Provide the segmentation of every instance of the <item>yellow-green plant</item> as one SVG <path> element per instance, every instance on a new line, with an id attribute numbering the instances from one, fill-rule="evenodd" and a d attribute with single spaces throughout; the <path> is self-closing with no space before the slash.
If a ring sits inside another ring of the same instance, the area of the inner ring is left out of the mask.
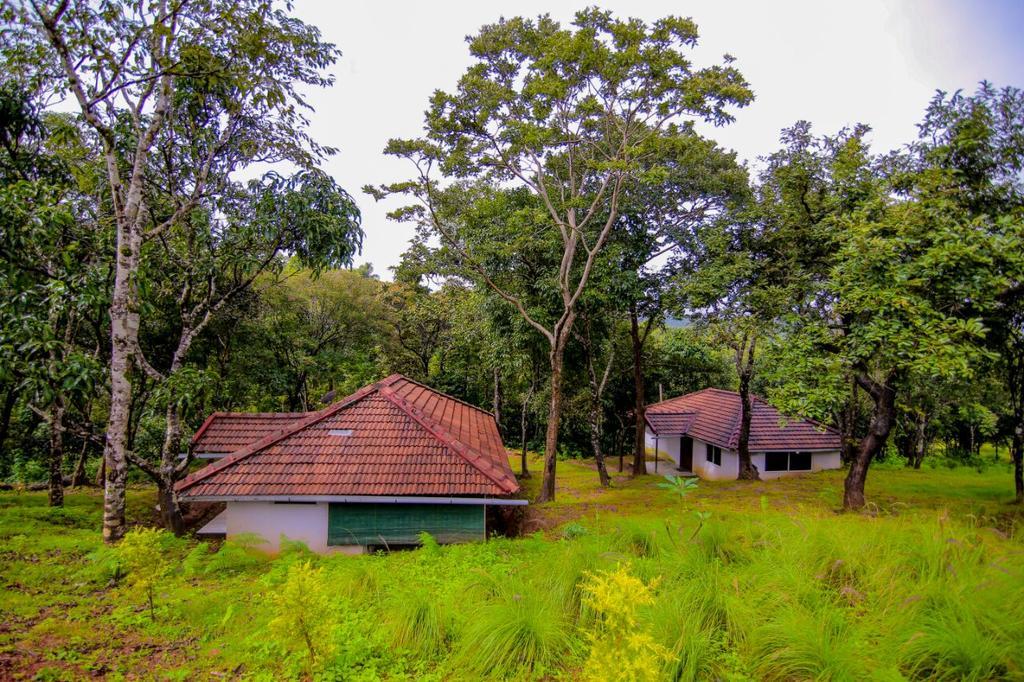
<path id="1" fill-rule="evenodd" d="M 155 622 L 154 594 L 156 585 L 169 572 L 171 565 L 165 542 L 166 532 L 162 530 L 149 528 L 134 528 L 126 534 L 117 548 L 117 557 L 121 566 L 126 572 L 127 584 L 131 590 L 146 597 L 151 618 Z"/>
<path id="2" fill-rule="evenodd" d="M 289 567 L 284 582 L 274 588 L 269 597 L 269 604 L 273 617 L 269 624 L 270 630 L 286 648 L 306 647 L 310 667 L 315 666 L 318 660 L 329 654 L 331 649 L 330 637 L 335 621 L 335 614 L 323 576 L 323 569 L 314 567 L 310 561 L 296 563 Z"/>
<path id="3" fill-rule="evenodd" d="M 659 679 L 662 667 L 671 657 L 669 650 L 657 642 L 638 618 L 641 607 L 655 603 L 653 593 L 657 580 L 647 584 L 630 573 L 627 565 L 619 565 L 615 570 L 589 573 L 583 587 L 584 603 L 600 616 L 596 626 L 585 634 L 592 645 L 584 670 L 584 677 L 595 682 L 611 681 L 622 682 L 645 682 Z"/>

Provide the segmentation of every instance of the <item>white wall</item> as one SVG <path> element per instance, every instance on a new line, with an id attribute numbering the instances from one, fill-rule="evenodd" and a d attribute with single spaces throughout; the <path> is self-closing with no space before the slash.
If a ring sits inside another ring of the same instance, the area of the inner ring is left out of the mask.
<path id="1" fill-rule="evenodd" d="M 707 461 L 707 443 L 699 439 L 693 438 L 693 473 L 704 479 L 713 480 L 736 480 L 739 471 L 738 452 L 722 448 L 721 467 Z M 841 468 L 842 464 L 839 451 L 812 453 L 812 472 Z M 679 461 L 680 437 L 658 437 L 657 448 L 660 457 L 668 457 L 677 466 Z M 760 478 L 764 480 L 807 473 L 798 471 L 788 472 L 766 472 L 764 464 L 765 456 L 763 452 L 751 453 L 752 462 L 758 469 Z M 647 448 L 653 453 L 655 446 L 655 435 L 647 428 L 645 435 Z"/>
<path id="2" fill-rule="evenodd" d="M 657 440 L 657 451 L 659 459 L 663 459 L 667 457 L 673 461 L 673 468 L 679 463 L 680 437 L 659 437 Z M 645 432 L 645 443 L 652 456 L 655 450 L 656 443 L 654 434 L 648 429 Z"/>
<path id="3" fill-rule="evenodd" d="M 227 502 L 227 538 L 245 533 L 252 533 L 266 540 L 259 548 L 269 552 L 279 551 L 282 534 L 289 540 L 304 542 L 312 551 L 319 553 L 341 552 L 351 554 L 361 553 L 365 551 L 362 546 L 328 546 L 328 503 L 304 504 L 276 504 L 272 502 Z"/>
<path id="4" fill-rule="evenodd" d="M 728 480 L 735 479 L 738 474 L 738 461 L 736 452 L 722 449 L 721 467 L 707 461 L 707 443 L 697 438 L 693 438 L 692 472 L 702 478 L 713 480 Z M 681 438 L 677 436 L 667 436 L 657 438 L 657 449 L 660 457 L 667 457 L 672 460 L 674 466 L 678 466 L 679 460 Z M 655 435 L 648 429 L 645 433 L 645 441 L 648 448 L 653 453 L 655 446 Z"/>
<path id="5" fill-rule="evenodd" d="M 695 474 L 707 480 L 735 480 L 738 475 L 738 457 L 736 452 L 721 448 L 721 466 L 717 465 L 707 460 L 709 444 L 701 440 L 695 438 L 693 450 L 693 469 Z"/>

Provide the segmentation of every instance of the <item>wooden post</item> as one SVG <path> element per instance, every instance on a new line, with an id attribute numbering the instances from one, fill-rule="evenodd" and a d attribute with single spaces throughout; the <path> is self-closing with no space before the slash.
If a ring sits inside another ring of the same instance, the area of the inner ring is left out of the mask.
<path id="1" fill-rule="evenodd" d="M 656 433 L 655 442 L 655 472 L 657 473 L 658 469 L 659 447 L 659 438 Z"/>

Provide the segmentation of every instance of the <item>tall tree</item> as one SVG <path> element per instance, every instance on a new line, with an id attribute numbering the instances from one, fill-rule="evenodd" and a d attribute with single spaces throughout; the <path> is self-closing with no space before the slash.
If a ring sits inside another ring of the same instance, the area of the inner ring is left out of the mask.
<path id="1" fill-rule="evenodd" d="M 752 96 L 740 73 L 728 64 L 695 70 L 684 52 L 698 41 L 694 22 L 671 16 L 648 25 L 637 19 L 617 20 L 608 12 L 590 9 L 578 12 L 571 28 L 564 28 L 546 15 L 534 20 L 514 18 L 486 26 L 468 42 L 475 62 L 461 78 L 454 93 L 436 92 L 428 109 L 425 139 L 390 141 L 386 153 L 412 160 L 417 172 L 413 180 L 372 191 L 379 197 L 392 193 L 410 194 L 418 203 L 396 216 L 414 220 L 447 243 L 459 259 L 466 275 L 488 287 L 509 304 L 548 342 L 550 392 L 541 501 L 554 500 L 556 458 L 563 393 L 564 356 L 578 312 L 579 300 L 586 290 L 595 265 L 617 223 L 623 191 L 640 175 L 639 161 L 659 131 L 689 116 L 721 124 L 732 120 L 727 107 L 749 103 Z M 557 266 L 548 283 L 557 314 L 548 321 L 494 278 L 487 262 L 459 228 L 459 212 L 448 214 L 439 206 L 437 169 L 444 177 L 528 188 L 544 213 L 543 227 Z"/>
<path id="2" fill-rule="evenodd" d="M 1006 245 L 998 236 L 979 234 L 975 222 L 941 190 L 940 174 L 914 167 L 913 158 L 903 154 L 877 159 L 869 155 L 861 130 L 822 140 L 812 138 L 806 125 L 788 132 L 791 144 L 785 156 L 796 168 L 781 163 L 775 171 L 786 177 L 814 178 L 820 194 L 798 193 L 794 196 L 808 206 L 808 215 L 818 206 L 828 208 L 825 221 L 783 218 L 779 238 L 801 236 L 792 243 L 791 263 L 807 263 L 800 251 L 819 254 L 825 262 L 794 269 L 789 275 L 805 287 L 776 342 L 787 361 L 780 370 L 781 397 L 792 412 L 801 413 L 821 399 L 835 402 L 846 398 L 846 379 L 851 376 L 873 404 L 870 421 L 849 468 L 844 487 L 844 508 L 857 509 L 865 505 L 864 487 L 869 466 L 887 442 L 895 420 L 897 394 L 909 384 L 930 377 L 969 377 L 976 360 L 984 355 L 980 344 L 986 334 L 976 304 L 994 299 L 1003 275 L 989 267 Z M 801 226 L 827 228 L 823 230 L 786 231 Z"/>
<path id="3" fill-rule="evenodd" d="M 992 306 L 983 309 L 985 321 L 992 331 L 989 335 L 990 347 L 1000 358 L 1012 414 L 1011 455 L 1014 465 L 1015 494 L 1018 501 L 1024 503 L 1024 261 L 1024 174 L 1024 91 L 1014 87 L 998 88 L 984 81 L 973 95 L 939 92 L 933 99 L 919 128 L 920 134 L 915 149 L 923 169 L 932 168 L 930 175 L 935 191 L 942 193 L 972 220 L 978 235 L 1002 241 L 1003 250 L 992 259 L 989 268 L 1003 277 L 1003 289 Z"/>
<path id="4" fill-rule="evenodd" d="M 63 505 L 65 445 L 77 405 L 80 433 L 91 431 L 80 424 L 91 419 L 84 405 L 100 381 L 96 349 L 81 345 L 82 328 L 101 315 L 100 309 L 106 297 L 105 263 L 109 234 L 95 223 L 95 198 L 81 189 L 88 185 L 95 158 L 81 157 L 80 131 L 63 114 L 44 117 L 35 98 L 24 85 L 11 80 L 0 82 L 0 289 L 10 293 L 0 304 L 0 381 L 6 395 L 2 432 L 6 434 L 14 405 L 19 399 L 48 425 L 49 502 L 53 507 Z M 83 453 L 92 444 L 85 442 Z"/>
<path id="5" fill-rule="evenodd" d="M 144 256 L 138 278 L 163 301 L 142 300 L 173 312 L 158 341 L 167 346 L 159 360 L 150 361 L 154 354 L 143 341 L 137 358 L 149 376 L 159 382 L 165 425 L 158 463 L 129 450 L 128 458 L 157 484 L 163 525 L 179 534 L 185 530 L 174 485 L 187 474 L 192 459 L 189 450 L 181 457 L 182 407 L 192 399 L 188 392 L 202 388 L 202 377 L 189 372 L 188 358 L 196 340 L 228 304 L 247 291 L 263 273 L 279 274 L 285 265 L 285 254 L 296 254 L 297 261 L 314 269 L 316 275 L 323 267 L 349 265 L 362 241 L 358 210 L 349 195 L 321 171 L 304 171 L 287 178 L 271 173 L 242 187 L 224 187 L 224 195 L 215 202 L 204 202 L 173 230 L 162 236 Z M 157 171 L 162 177 L 174 177 L 172 152 L 165 150 Z"/>
<path id="6" fill-rule="evenodd" d="M 625 302 L 628 314 L 634 389 L 634 476 L 646 473 L 645 415 L 647 392 L 644 348 L 654 329 L 662 323 L 666 314 L 690 315 L 679 287 L 706 265 L 707 231 L 740 209 L 748 194 L 746 169 L 737 163 L 735 155 L 696 133 L 690 125 L 681 129 L 666 131 L 642 163 L 652 171 L 625 191 L 621 219 L 623 228 L 616 236 L 619 258 L 615 297 Z"/>
<path id="7" fill-rule="evenodd" d="M 262 0 L 242 0 L 237 2 L 162 0 L 153 3 L 77 2 L 62 0 L 53 4 L 35 1 L 14 7 L 22 44 L 36 42 L 44 50 L 21 50 L 19 54 L 41 56 L 59 75 L 51 83 L 54 92 L 72 97 L 86 125 L 95 133 L 104 159 L 107 188 L 116 235 L 116 255 L 110 311 L 110 405 L 105 453 L 106 477 L 103 534 L 107 541 L 117 541 L 125 531 L 125 496 L 133 373 L 147 370 L 140 348 L 139 272 L 145 246 L 179 228 L 205 199 L 219 194 L 233 171 L 254 162 L 286 160 L 307 168 L 326 152 L 307 135 L 300 86 L 324 86 L 332 82 L 322 71 L 337 59 L 337 49 L 321 41 L 317 31 Z M 177 133 L 194 116 L 206 127 L 189 131 L 196 161 L 170 186 L 171 202 L 161 206 L 147 204 L 152 188 L 151 159 L 181 143 Z"/>

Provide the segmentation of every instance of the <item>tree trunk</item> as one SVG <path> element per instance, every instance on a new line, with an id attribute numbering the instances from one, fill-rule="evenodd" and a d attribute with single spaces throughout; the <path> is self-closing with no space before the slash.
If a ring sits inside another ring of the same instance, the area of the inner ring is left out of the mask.
<path id="1" fill-rule="evenodd" d="M 858 446 L 858 440 L 855 435 L 857 415 L 857 384 L 855 380 L 850 380 L 850 394 L 839 415 L 839 422 L 841 442 L 841 460 L 843 464 L 849 464 L 855 459 Z"/>
<path id="2" fill-rule="evenodd" d="M 737 347 L 736 360 L 739 378 L 740 410 L 740 428 L 738 438 L 738 480 L 760 480 L 757 468 L 752 462 L 749 449 L 749 439 L 753 405 L 750 393 L 750 383 L 753 373 L 756 339 L 751 335 L 743 334 L 742 343 Z"/>
<path id="3" fill-rule="evenodd" d="M 600 485 L 604 488 L 610 487 L 610 480 L 601 443 L 602 438 L 603 404 L 601 400 L 602 388 L 596 380 L 593 368 L 592 361 L 590 361 L 591 387 L 592 394 L 590 414 L 590 435 L 591 445 L 599 475 Z"/>
<path id="4" fill-rule="evenodd" d="M 632 470 L 632 476 L 646 475 L 645 410 L 646 405 L 645 396 L 645 384 L 643 370 L 643 341 L 641 337 L 637 312 L 635 305 L 630 305 L 630 333 L 633 362 L 634 388 L 634 421 L 635 425 L 634 444 L 634 460 Z"/>
<path id="5" fill-rule="evenodd" d="M 50 410 L 49 467 L 48 494 L 48 502 L 50 507 L 61 507 L 64 503 L 64 484 L 62 471 L 64 456 L 64 407 L 62 399 L 58 396 L 54 400 Z"/>
<path id="6" fill-rule="evenodd" d="M 71 477 L 71 487 L 75 488 L 86 485 L 85 467 L 89 448 L 89 439 L 85 438 Z"/>
<path id="7" fill-rule="evenodd" d="M 537 502 L 553 501 L 555 497 L 555 478 L 559 429 L 562 401 L 562 378 L 564 354 L 564 341 L 558 340 L 550 352 L 551 376 L 551 393 L 545 442 L 545 459 L 541 491 Z"/>
<path id="8" fill-rule="evenodd" d="M 502 431 L 501 424 L 501 395 L 500 372 L 499 368 L 494 368 L 493 373 L 494 388 L 493 393 L 493 414 L 499 433 Z"/>
<path id="9" fill-rule="evenodd" d="M 99 467 L 98 465 L 95 481 L 95 485 L 98 487 L 105 487 L 106 473 L 106 460 L 105 456 L 101 456 Z"/>
<path id="10" fill-rule="evenodd" d="M 182 512 L 177 494 L 174 488 L 174 483 L 158 486 L 158 496 L 160 508 L 160 514 L 162 525 L 179 537 L 185 533 L 185 526 Z"/>
<path id="11" fill-rule="evenodd" d="M 0 456 L 5 452 L 4 447 L 6 442 L 14 407 L 17 401 L 18 395 L 13 385 L 9 390 L 6 391 L 2 410 L 0 410 Z"/>
<path id="12" fill-rule="evenodd" d="M 913 441 L 914 445 L 914 450 L 912 454 L 912 465 L 914 469 L 920 469 L 927 450 L 927 428 L 929 420 L 928 415 L 922 412 L 918 414 L 915 420 Z"/>
<path id="13" fill-rule="evenodd" d="M 1011 442 L 1011 456 L 1014 466 L 1015 500 L 1018 503 L 1024 503 L 1024 433 L 1024 426 L 1018 425 Z"/>
<path id="14" fill-rule="evenodd" d="M 520 477 L 524 479 L 532 477 L 528 469 L 527 450 L 528 416 L 530 401 L 535 390 L 536 382 L 536 377 L 532 377 L 530 387 L 522 403 L 520 427 L 521 427 L 521 470 Z"/>
<path id="15" fill-rule="evenodd" d="M 128 375 L 133 343 L 133 329 L 137 331 L 138 317 L 128 312 L 128 272 L 118 266 L 115 287 L 114 301 L 111 307 L 112 354 L 110 367 L 111 387 L 111 403 L 107 426 L 106 443 L 104 450 L 104 499 L 103 538 L 107 543 L 119 542 L 125 531 L 125 515 L 129 420 L 132 386 Z"/>
<path id="16" fill-rule="evenodd" d="M 855 510 L 863 508 L 865 504 L 865 496 L 864 491 L 867 473 L 871 462 L 884 447 L 895 418 L 895 402 L 896 392 L 895 385 L 896 373 L 892 371 L 884 384 L 876 382 L 866 375 L 858 376 L 858 382 L 873 399 L 874 407 L 871 422 L 867 433 L 861 441 L 844 483 L 844 509 Z"/>
<path id="17" fill-rule="evenodd" d="M 184 524 L 177 494 L 174 489 L 176 483 L 183 472 L 178 461 L 182 430 L 180 414 L 172 399 L 166 411 L 166 421 L 165 438 L 162 447 L 158 485 L 161 519 L 165 528 L 180 536 L 184 533 Z"/>
<path id="18" fill-rule="evenodd" d="M 599 410 L 600 406 L 595 409 L 592 408 L 591 427 L 591 444 L 595 459 L 599 475 L 600 485 L 605 488 L 610 487 L 610 477 L 607 470 L 604 454 L 601 445 L 601 431 Z"/>

